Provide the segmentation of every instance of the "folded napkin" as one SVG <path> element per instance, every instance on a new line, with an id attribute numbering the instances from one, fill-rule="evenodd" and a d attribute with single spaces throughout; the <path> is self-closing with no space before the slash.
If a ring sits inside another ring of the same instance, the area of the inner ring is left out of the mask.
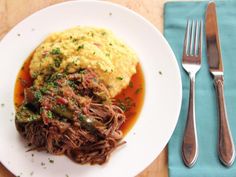
<path id="1" fill-rule="evenodd" d="M 196 77 L 196 121 L 199 145 L 199 156 L 195 165 L 190 169 L 184 166 L 181 155 L 181 147 L 187 114 L 189 93 L 189 79 L 187 73 L 183 70 L 181 60 L 182 60 L 183 44 L 184 37 L 187 19 L 197 19 L 202 18 L 205 22 L 205 12 L 208 2 L 198 2 L 166 2 L 164 9 L 164 34 L 175 54 L 178 61 L 182 79 L 183 89 L 183 95 L 182 106 L 177 126 L 171 139 L 168 145 L 168 152 L 169 174 L 170 177 L 236 177 L 236 161 L 231 168 L 223 167 L 218 159 L 217 149 L 218 137 L 218 117 L 216 97 L 212 79 L 208 69 L 206 50 L 205 27 L 204 28 L 202 59 L 202 66 Z M 228 1 L 217 1 L 217 13 L 220 38 L 224 68 L 224 73 L 225 95 L 229 121 L 235 144 L 236 142 L 236 1 L 226 0 Z"/>

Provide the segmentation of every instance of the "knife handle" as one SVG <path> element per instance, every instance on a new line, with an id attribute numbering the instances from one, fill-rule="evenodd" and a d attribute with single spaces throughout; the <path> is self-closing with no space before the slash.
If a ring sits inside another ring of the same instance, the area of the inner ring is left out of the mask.
<path id="1" fill-rule="evenodd" d="M 184 164 L 188 167 L 192 167 L 195 163 L 197 159 L 198 155 L 198 144 L 196 127 L 195 116 L 195 74 L 193 75 L 190 74 L 190 84 L 189 103 L 188 108 L 187 121 L 185 126 L 185 130 L 183 139 L 182 148 L 182 158 L 184 162 Z"/>
<path id="2" fill-rule="evenodd" d="M 219 122 L 219 128 L 218 147 L 218 152 L 219 158 L 224 165 L 228 167 L 232 165 L 234 161 L 235 157 L 235 152 L 234 143 L 232 138 L 231 131 L 229 126 L 227 113 L 226 108 L 225 100 L 224 95 L 224 93 L 223 76 L 221 75 L 217 76 L 215 76 L 214 81 L 217 97 L 218 104 Z"/>

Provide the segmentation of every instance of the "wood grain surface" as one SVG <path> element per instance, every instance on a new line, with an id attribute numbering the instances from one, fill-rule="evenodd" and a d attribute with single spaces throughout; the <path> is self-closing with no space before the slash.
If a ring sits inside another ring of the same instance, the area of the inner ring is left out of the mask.
<path id="1" fill-rule="evenodd" d="M 0 39 L 13 27 L 19 22 L 26 17 L 38 10 L 51 5 L 54 4 L 65 1 L 66 0 L 0 0 Z M 135 11 L 143 16 L 153 23 L 162 33 L 163 29 L 163 5 L 166 0 L 109 0 L 115 3 L 120 4 L 129 8 Z M 143 171 L 136 177 L 168 177 L 167 148 L 165 148 L 161 154 Z M 4 166 L 0 164 L 0 177 L 14 177 Z"/>

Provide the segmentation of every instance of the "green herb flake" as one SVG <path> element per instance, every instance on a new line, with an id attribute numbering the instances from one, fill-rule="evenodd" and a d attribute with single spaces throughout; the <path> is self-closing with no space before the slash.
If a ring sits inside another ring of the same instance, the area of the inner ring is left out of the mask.
<path id="1" fill-rule="evenodd" d="M 69 81 L 69 79 L 67 82 L 69 86 L 73 88 L 74 89 L 78 88 L 77 87 L 77 86 L 73 81 Z"/>
<path id="2" fill-rule="evenodd" d="M 133 88 L 133 83 L 134 82 L 130 81 L 129 86 L 131 88 Z"/>
<path id="3" fill-rule="evenodd" d="M 4 107 L 6 105 L 3 103 L 1 103 L 1 107 Z"/>
<path id="4" fill-rule="evenodd" d="M 53 115 L 51 111 L 48 111 L 47 114 L 48 118 L 52 119 L 53 117 Z"/>
<path id="5" fill-rule="evenodd" d="M 60 105 L 59 108 L 60 108 L 62 112 L 66 112 L 67 110 L 65 105 Z"/>
<path id="6" fill-rule="evenodd" d="M 35 115 L 30 115 L 29 119 L 28 117 L 29 121 L 37 120 L 35 119 L 37 119 L 37 116 Z"/>
<path id="7" fill-rule="evenodd" d="M 34 95 L 37 100 L 40 100 L 42 98 L 42 94 L 40 90 L 38 91 L 36 91 Z"/>
<path id="8" fill-rule="evenodd" d="M 46 93 L 47 92 L 47 88 L 45 87 L 43 87 L 39 90 L 43 93 Z"/>
<path id="9" fill-rule="evenodd" d="M 38 74 L 35 72 L 32 73 L 32 78 L 36 78 Z"/>
<path id="10" fill-rule="evenodd" d="M 109 43 L 110 46 L 112 46 L 112 43 Z"/>
<path id="11" fill-rule="evenodd" d="M 86 70 L 84 69 L 82 69 L 78 72 L 81 74 L 86 74 Z"/>
<path id="12" fill-rule="evenodd" d="M 86 121 L 85 120 L 85 116 L 81 114 L 79 116 L 79 120 L 82 122 Z"/>
<path id="13" fill-rule="evenodd" d="M 72 41 L 73 42 L 77 42 L 79 40 L 74 38 Z"/>
<path id="14" fill-rule="evenodd" d="M 136 88 L 135 94 L 139 94 L 142 90 L 142 88 L 138 88 L 137 90 Z"/>
<path id="15" fill-rule="evenodd" d="M 82 50 L 80 49 L 84 49 L 84 44 L 80 45 L 77 49 L 77 51 Z"/>
<path id="16" fill-rule="evenodd" d="M 61 64 L 62 60 L 60 58 L 56 58 L 55 60 L 54 58 L 54 63 L 55 67 L 59 68 Z"/>
<path id="17" fill-rule="evenodd" d="M 100 33 L 104 36 L 105 34 L 106 36 L 106 32 L 105 32 Z"/>
<path id="18" fill-rule="evenodd" d="M 57 55 L 61 54 L 60 48 L 56 47 L 58 48 L 52 49 L 51 54 L 53 55 Z"/>
<path id="19" fill-rule="evenodd" d="M 123 103 L 120 103 L 119 106 L 125 113 L 127 109 L 126 107 Z"/>
<path id="20" fill-rule="evenodd" d="M 97 53 L 94 51 L 93 54 L 94 55 Z"/>
<path id="21" fill-rule="evenodd" d="M 53 160 L 49 158 L 48 159 L 50 163 L 54 163 L 54 160 Z"/>
<path id="22" fill-rule="evenodd" d="M 48 88 L 53 87 L 51 88 L 56 88 L 57 86 L 58 85 L 54 82 L 49 82 L 47 85 Z"/>
<path id="23" fill-rule="evenodd" d="M 117 80 L 123 80 L 123 77 L 116 77 Z"/>

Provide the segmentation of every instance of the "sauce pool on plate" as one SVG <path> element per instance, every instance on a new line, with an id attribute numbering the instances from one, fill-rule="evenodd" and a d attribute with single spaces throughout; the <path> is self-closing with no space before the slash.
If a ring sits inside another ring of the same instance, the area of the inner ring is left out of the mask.
<path id="1" fill-rule="evenodd" d="M 122 132 L 125 134 L 129 133 L 128 132 L 133 126 L 137 120 L 143 104 L 145 91 L 144 78 L 141 66 L 138 64 L 136 68 L 137 70 L 136 74 L 133 75 L 130 82 L 128 86 L 119 93 L 115 98 L 117 101 L 118 106 L 124 111 L 126 116 L 126 120 L 121 127 Z M 33 80 L 30 75 L 29 70 L 29 66 L 32 58 L 32 54 L 24 63 L 18 74 L 15 85 L 14 96 L 14 102 L 16 107 L 20 106 L 22 103 L 24 99 L 24 89 L 29 87 L 33 84 Z"/>

